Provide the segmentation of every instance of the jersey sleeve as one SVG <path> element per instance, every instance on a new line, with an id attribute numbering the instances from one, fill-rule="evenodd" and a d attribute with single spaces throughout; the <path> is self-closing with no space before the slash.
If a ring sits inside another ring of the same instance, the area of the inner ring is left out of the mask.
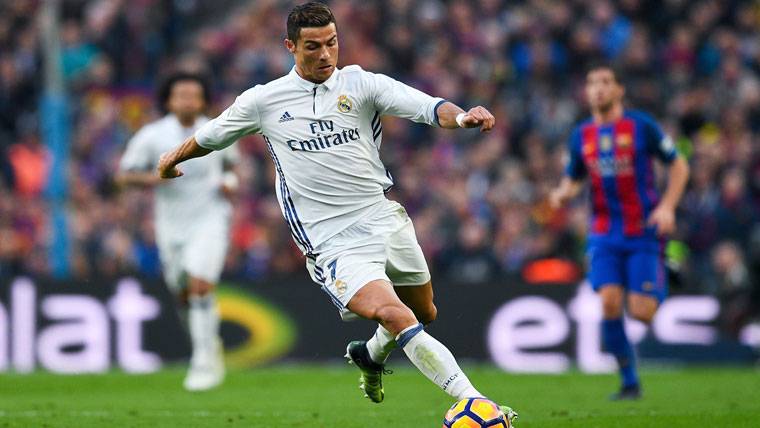
<path id="1" fill-rule="evenodd" d="M 150 142 L 150 136 L 151 132 L 146 127 L 140 130 L 128 141 L 126 149 L 119 163 L 119 170 L 124 172 L 131 171 L 146 171 L 152 169 L 157 162 L 158 158 L 154 154 Z"/>
<path id="2" fill-rule="evenodd" d="M 571 134 L 568 144 L 568 160 L 565 173 L 569 177 L 574 180 L 579 180 L 585 177 L 586 173 L 586 168 L 581 153 L 581 143 L 580 132 L 577 127 Z"/>
<path id="3" fill-rule="evenodd" d="M 369 92 L 377 111 L 382 115 L 391 115 L 434 126 L 439 126 L 436 108 L 446 100 L 431 96 L 385 75 L 368 72 L 364 72 Z"/>
<path id="4" fill-rule="evenodd" d="M 200 146 L 208 149 L 219 150 L 226 148 L 244 136 L 261 132 L 260 116 L 257 103 L 257 86 L 246 91 L 236 98 L 235 102 L 216 118 L 208 122 L 195 132 L 195 139 Z"/>
<path id="5" fill-rule="evenodd" d="M 647 151 L 651 155 L 655 156 L 663 162 L 668 164 L 674 161 L 677 156 L 675 145 L 671 137 L 664 133 L 660 126 L 650 117 L 644 115 L 641 119 L 643 124 Z"/>

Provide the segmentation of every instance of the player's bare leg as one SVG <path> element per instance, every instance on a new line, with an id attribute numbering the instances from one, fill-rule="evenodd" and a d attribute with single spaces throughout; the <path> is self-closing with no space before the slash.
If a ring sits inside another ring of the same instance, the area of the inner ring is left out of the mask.
<path id="1" fill-rule="evenodd" d="M 223 348 L 218 334 L 219 318 L 213 293 L 215 286 L 207 281 L 190 275 L 187 282 L 188 304 L 188 322 L 192 345 L 192 354 L 189 370 L 184 382 L 185 389 L 192 391 L 208 390 L 217 386 L 224 380 Z"/>
<path id="2" fill-rule="evenodd" d="M 433 302 L 433 293 L 431 281 L 419 286 L 395 286 L 394 290 L 404 304 L 411 309 L 418 321 L 425 325 L 427 325 L 434 321 L 437 315 L 437 310 Z M 366 343 L 370 358 L 375 362 L 379 364 L 384 364 L 392 351 L 397 347 L 394 335 L 387 331 L 382 325 L 379 324 L 373 336 Z"/>
<path id="3" fill-rule="evenodd" d="M 388 281 L 378 280 L 369 283 L 360 289 L 349 302 L 348 309 L 360 316 L 378 322 L 386 331 L 395 336 L 395 341 L 403 350 L 412 363 L 427 377 L 455 399 L 483 396 L 471 383 L 458 365 L 450 351 L 442 344 L 424 331 L 423 326 L 410 308 L 403 303 Z M 434 318 L 434 306 L 432 306 L 432 289 L 429 283 L 422 287 L 417 287 L 418 293 L 408 293 L 418 297 L 418 301 L 426 304 L 428 319 Z M 371 400 L 379 403 L 383 398 L 382 384 L 368 385 L 365 380 L 363 388 Z M 354 353 L 358 356 L 363 353 L 367 360 L 369 356 L 365 346 L 362 353 L 357 345 L 353 350 L 351 342 L 347 356 L 355 361 Z M 517 418 L 517 413 L 508 407 L 502 405 L 502 409 L 513 423 Z M 374 374 L 379 382 L 381 377 L 383 366 L 378 364 Z M 363 372 L 362 381 L 367 377 L 367 371 L 360 366 Z M 370 385 L 377 388 L 369 389 Z"/>
<path id="4" fill-rule="evenodd" d="M 360 289 L 349 302 L 348 309 L 361 317 L 373 320 L 379 323 L 390 333 L 395 336 L 398 346 L 402 348 L 412 362 L 427 377 L 448 393 L 458 399 L 475 396 L 482 396 L 471 384 L 456 362 L 453 356 L 446 347 L 426 333 L 411 309 L 404 304 L 387 281 L 377 280 L 369 283 Z M 382 398 L 382 392 L 374 396 L 367 391 L 366 387 L 375 386 L 365 384 L 365 390 L 373 401 L 379 402 Z M 348 357 L 354 357 L 350 351 Z"/>
<path id="5" fill-rule="evenodd" d="M 431 280 L 426 283 L 418 286 L 395 286 L 394 290 L 402 302 L 412 310 L 418 320 L 426 326 L 433 322 L 437 317 L 437 309 L 434 303 L 434 293 Z M 501 409 L 509 419 L 512 424 L 517 420 L 518 416 L 514 410 L 507 406 L 500 406 Z"/>
<path id="6" fill-rule="evenodd" d="M 632 317 L 647 324 L 650 324 L 657 310 L 659 303 L 657 299 L 651 296 L 637 293 L 629 293 L 627 297 L 627 313 Z"/>
<path id="7" fill-rule="evenodd" d="M 437 310 L 433 302 L 433 294 L 432 285 L 429 280 L 427 283 L 417 286 L 398 286 L 394 287 L 394 291 L 403 303 L 411 309 L 418 321 L 425 325 L 429 324 L 436 318 Z M 392 351 L 397 347 L 394 335 L 387 330 L 379 323 L 374 335 L 366 342 L 366 344 L 370 359 L 374 362 L 380 364 L 384 364 Z M 360 341 L 353 346 L 358 346 L 364 343 Z"/>
<path id="8" fill-rule="evenodd" d="M 363 317 L 371 319 L 378 315 L 362 308 L 372 306 L 366 300 L 377 294 L 380 298 L 379 302 L 392 301 L 392 307 L 381 311 L 383 317 L 392 319 L 401 325 L 386 324 L 392 328 L 392 332 L 380 321 L 373 337 L 366 341 L 353 341 L 348 344 L 346 356 L 351 364 L 355 364 L 362 372 L 360 380 L 360 388 L 365 391 L 365 396 L 377 403 L 382 402 L 384 398 L 384 392 L 382 384 L 382 376 L 385 370 L 384 365 L 391 351 L 397 347 L 396 340 L 396 332 L 401 330 L 407 325 L 416 323 L 416 319 L 410 309 L 402 304 L 398 305 L 393 299 L 398 300 L 390 284 L 383 280 L 376 280 L 364 286 L 352 299 L 349 303 L 349 309 L 354 308 L 361 312 L 354 312 Z M 368 294 L 362 290 L 369 288 L 374 289 L 379 283 L 383 284 L 376 291 Z M 396 314 L 390 313 L 397 310 Z"/>
<path id="9" fill-rule="evenodd" d="M 437 316 L 437 309 L 433 302 L 434 293 L 433 292 L 432 284 L 429 280 L 427 283 L 417 286 L 395 286 L 394 290 L 402 302 L 411 309 L 421 324 L 427 325 L 433 322 Z"/>
<path id="10" fill-rule="evenodd" d="M 616 284 L 609 284 L 601 287 L 599 291 L 602 302 L 603 319 L 602 324 L 602 335 L 604 344 L 608 352 L 612 353 L 616 358 L 622 380 L 621 388 L 619 392 L 610 397 L 614 400 L 636 399 L 641 397 L 638 375 L 636 369 L 635 355 L 625 332 L 623 318 L 623 304 L 625 292 L 623 286 Z"/>
<path id="11" fill-rule="evenodd" d="M 622 286 L 617 284 L 610 284 L 608 285 L 604 285 L 599 291 L 599 295 L 602 301 L 602 310 L 604 319 L 614 319 L 622 317 L 623 314 L 624 290 Z"/>

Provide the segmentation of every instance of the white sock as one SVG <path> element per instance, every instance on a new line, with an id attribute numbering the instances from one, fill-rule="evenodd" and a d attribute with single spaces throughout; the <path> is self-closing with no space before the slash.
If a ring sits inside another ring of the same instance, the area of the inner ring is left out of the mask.
<path id="1" fill-rule="evenodd" d="M 219 317 L 216 306 L 215 298 L 211 293 L 204 296 L 189 296 L 188 322 L 192 345 L 192 364 L 203 365 L 210 364 L 211 359 L 215 357 L 217 344 L 219 321 Z"/>
<path id="2" fill-rule="evenodd" d="M 366 345 L 371 359 L 378 364 L 384 364 L 387 360 L 390 354 L 397 346 L 394 336 L 381 325 L 378 326 L 373 337 L 368 340 Z"/>
<path id="3" fill-rule="evenodd" d="M 458 365 L 452 353 L 441 343 L 424 331 L 422 323 L 405 329 L 397 336 L 396 341 L 416 367 L 427 377 L 447 393 L 458 400 L 471 397 L 484 397 L 481 393 L 475 389 L 467 377 Z"/>

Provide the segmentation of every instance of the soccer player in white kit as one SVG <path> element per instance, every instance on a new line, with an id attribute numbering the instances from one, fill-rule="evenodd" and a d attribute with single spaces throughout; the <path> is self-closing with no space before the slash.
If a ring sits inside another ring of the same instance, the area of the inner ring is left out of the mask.
<path id="1" fill-rule="evenodd" d="M 177 73 L 167 79 L 159 92 L 159 101 L 169 114 L 139 130 L 129 142 L 120 163 L 117 180 L 121 185 L 150 187 L 154 188 L 156 237 L 165 280 L 171 289 L 187 299 L 188 307 L 187 319 L 192 345 L 192 355 L 184 386 L 189 391 L 207 390 L 220 384 L 224 379 L 223 349 L 218 335 L 219 319 L 214 297 L 214 289 L 223 268 L 228 244 L 232 208 L 229 197 L 237 188 L 237 178 L 233 169 L 239 157 L 235 146 L 216 152 L 205 158 L 189 161 L 184 168 L 186 179 L 168 182 L 156 177 L 154 169 L 160 154 L 175 148 L 209 121 L 203 114 L 209 100 L 208 86 L 201 77 L 188 73 Z"/>
<path id="2" fill-rule="evenodd" d="M 313 2 L 295 7 L 288 16 L 285 46 L 294 56 L 295 65 L 289 74 L 264 85 L 258 85 L 246 91 L 222 114 L 202 127 L 179 148 L 162 156 L 158 168 L 161 178 L 176 178 L 184 173 L 177 168 L 178 163 L 225 148 L 244 135 L 262 133 L 276 168 L 276 193 L 293 238 L 305 255 L 308 272 L 345 318 L 352 315 L 376 321 L 379 325 L 371 340 L 349 343 L 346 356 L 362 370 L 361 387 L 372 401 L 381 402 L 384 397 L 381 378 L 385 361 L 395 347 L 401 348 L 420 371 L 445 391 L 457 399 L 483 396 L 471 383 L 446 347 L 424 331 L 423 326 L 437 317 L 429 271 L 409 217 L 401 205 L 385 198 L 384 193 L 394 183 L 379 157 L 382 134 L 381 116 L 390 115 L 445 128 L 479 128 L 486 132 L 494 126 L 495 119 L 484 107 L 477 107 L 465 112 L 454 104 L 425 94 L 386 76 L 365 71 L 355 65 L 337 69 L 338 41 L 335 19 L 327 5 Z M 508 416 L 514 420 L 515 412 L 505 407 Z"/>

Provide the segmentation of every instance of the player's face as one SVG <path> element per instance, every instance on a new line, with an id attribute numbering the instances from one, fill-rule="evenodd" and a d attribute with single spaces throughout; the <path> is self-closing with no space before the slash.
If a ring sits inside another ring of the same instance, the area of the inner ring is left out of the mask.
<path id="1" fill-rule="evenodd" d="M 176 115 L 181 119 L 193 119 L 202 113 L 205 106 L 202 86 L 198 82 L 191 80 L 181 80 L 173 84 L 167 104 L 167 109 Z"/>
<path id="2" fill-rule="evenodd" d="M 605 112 L 610 110 L 613 106 L 622 101 L 624 93 L 624 88 L 618 83 L 612 70 L 601 68 L 600 69 L 592 70 L 588 73 L 585 88 L 587 99 L 592 110 Z"/>
<path id="3" fill-rule="evenodd" d="M 338 43 L 336 27 L 333 22 L 323 27 L 313 27 L 301 28 L 299 37 L 296 43 L 286 39 L 285 43 L 287 48 L 294 56 L 297 69 L 304 79 L 317 83 L 323 82 L 329 78 L 337 67 L 338 57 Z"/>

